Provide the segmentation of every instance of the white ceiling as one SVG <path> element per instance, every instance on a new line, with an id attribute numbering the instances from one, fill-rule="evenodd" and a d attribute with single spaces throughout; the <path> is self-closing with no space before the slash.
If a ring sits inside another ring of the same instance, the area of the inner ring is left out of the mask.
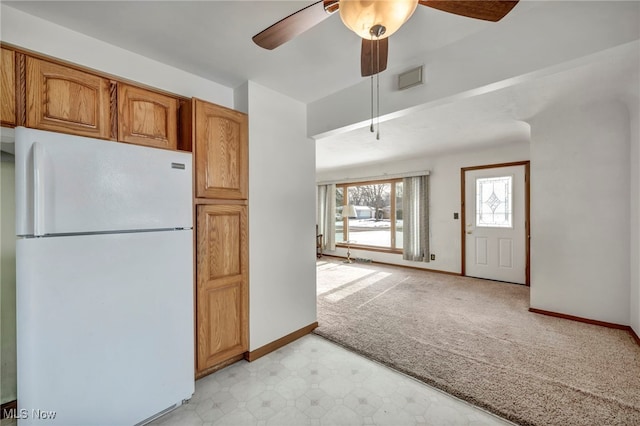
<path id="1" fill-rule="evenodd" d="M 323 172 L 328 170 L 381 163 L 390 160 L 406 160 L 422 156 L 443 154 L 464 150 L 514 143 L 528 142 L 530 138 L 530 125 L 526 122 L 548 106 L 562 102 L 577 106 L 596 100 L 617 98 L 622 99 L 630 92 L 640 95 L 639 73 L 640 53 L 631 46 L 615 54 L 594 58 L 581 65 L 540 77 L 532 78 L 505 88 L 432 107 L 426 107 L 387 122 L 380 123 L 380 140 L 365 127 L 322 139 L 316 151 L 316 171 Z"/>
<path id="2" fill-rule="evenodd" d="M 338 14 L 334 14 L 323 22 L 289 42 L 272 51 L 261 48 L 253 43 L 251 37 L 284 17 L 318 0 L 302 1 L 237 0 L 227 1 L 2 1 L 7 5 L 109 43 L 185 70 L 233 88 L 251 80 L 306 103 L 310 102 L 361 81 L 360 70 L 360 38 L 343 25 Z M 436 49 L 481 30 L 492 23 L 461 17 L 425 7 L 419 7 L 409 21 L 390 40 L 389 64 L 397 65 L 404 60 L 412 58 L 418 53 Z M 511 13 L 523 13 L 516 9 Z"/>
<path id="3" fill-rule="evenodd" d="M 94 1 L 2 1 L 7 5 L 63 26 L 233 88 L 250 80 L 305 103 L 309 103 L 362 82 L 359 71 L 360 39 L 346 28 L 336 14 L 300 36 L 272 51 L 265 50 L 253 44 L 251 37 L 280 19 L 304 7 L 314 1 L 126 1 L 122 2 Z M 321 170 L 407 158 L 420 154 L 437 153 L 483 145 L 528 140 L 529 126 L 523 121 L 537 107 L 542 107 L 551 97 L 587 95 L 585 88 L 614 91 L 631 76 L 637 81 L 638 57 L 604 63 L 585 64 L 551 78 L 531 79 L 508 88 L 433 107 L 417 108 L 417 112 L 381 124 L 381 141 L 376 141 L 366 127 L 316 141 L 317 169 Z M 414 66 L 417 58 L 428 57 L 429 53 L 455 47 L 457 42 L 510 19 L 525 19 L 533 8 L 539 9 L 544 2 L 522 1 L 502 22 L 492 23 L 456 16 L 420 5 L 413 16 L 390 40 L 389 69 L 401 69 Z M 553 40 L 549 40 L 549 50 L 553 51 Z M 603 74 L 619 77 L 602 79 Z M 545 36 L 542 24 L 539 37 Z"/>

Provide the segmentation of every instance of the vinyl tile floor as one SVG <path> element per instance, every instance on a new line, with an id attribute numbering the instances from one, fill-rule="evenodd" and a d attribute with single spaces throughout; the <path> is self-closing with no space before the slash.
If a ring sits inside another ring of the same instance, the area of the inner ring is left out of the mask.
<path id="1" fill-rule="evenodd" d="M 392 426 L 413 425 L 467 425 L 472 426 L 513 424 L 386 367 L 362 357 L 318 336 L 310 334 L 253 362 L 241 361 L 197 381 L 193 398 L 186 404 L 150 423 L 155 426 L 272 425 L 388 425 Z"/>

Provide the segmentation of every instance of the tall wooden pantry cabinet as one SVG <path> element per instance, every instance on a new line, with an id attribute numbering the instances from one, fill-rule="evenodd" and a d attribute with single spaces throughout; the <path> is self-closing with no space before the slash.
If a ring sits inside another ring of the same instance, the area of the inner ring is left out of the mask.
<path id="1" fill-rule="evenodd" d="M 191 114 L 192 134 L 195 169 L 196 257 L 196 377 L 201 377 L 243 357 L 248 348 L 248 121 L 246 114 L 193 98 L 190 111 L 186 110 L 182 113 Z"/>

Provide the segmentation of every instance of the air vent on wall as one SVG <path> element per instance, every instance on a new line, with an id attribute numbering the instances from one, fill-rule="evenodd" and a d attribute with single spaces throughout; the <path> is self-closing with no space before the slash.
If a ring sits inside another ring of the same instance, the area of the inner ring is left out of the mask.
<path id="1" fill-rule="evenodd" d="M 418 67 L 398 75 L 398 90 L 403 90 L 423 83 L 423 66 Z"/>

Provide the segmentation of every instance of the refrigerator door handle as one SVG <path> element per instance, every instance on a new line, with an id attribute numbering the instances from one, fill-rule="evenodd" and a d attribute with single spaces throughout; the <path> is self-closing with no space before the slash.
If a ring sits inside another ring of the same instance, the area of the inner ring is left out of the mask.
<path id="1" fill-rule="evenodd" d="M 33 231 L 34 236 L 41 236 L 45 235 L 45 190 L 45 175 L 44 164 L 45 148 L 41 142 L 34 142 L 32 146 L 33 150 L 33 197 L 33 214 L 34 226 Z"/>

